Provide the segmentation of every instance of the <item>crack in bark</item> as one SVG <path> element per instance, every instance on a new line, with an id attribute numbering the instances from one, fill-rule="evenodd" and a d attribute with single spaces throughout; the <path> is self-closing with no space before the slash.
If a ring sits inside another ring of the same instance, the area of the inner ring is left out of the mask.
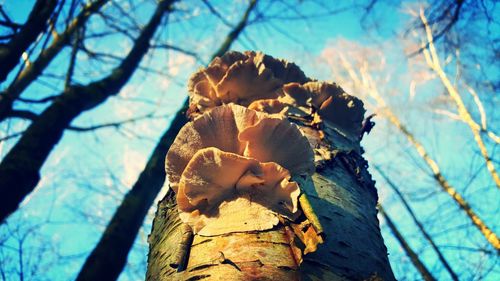
<path id="1" fill-rule="evenodd" d="M 188 281 L 195 281 L 205 279 L 209 277 L 210 277 L 212 276 L 207 274 L 205 275 L 199 275 L 193 276 L 185 280 Z"/>
<path id="2" fill-rule="evenodd" d="M 205 265 L 200 265 L 192 268 L 188 270 L 188 272 L 192 272 L 204 269 L 211 267 L 216 266 L 216 264 L 203 264 Z"/>
<path id="3" fill-rule="evenodd" d="M 226 264 L 230 265 L 234 267 L 239 271 L 241 271 L 240 267 L 238 267 L 238 265 L 229 259 L 225 259 L 220 263 L 222 264 Z"/>

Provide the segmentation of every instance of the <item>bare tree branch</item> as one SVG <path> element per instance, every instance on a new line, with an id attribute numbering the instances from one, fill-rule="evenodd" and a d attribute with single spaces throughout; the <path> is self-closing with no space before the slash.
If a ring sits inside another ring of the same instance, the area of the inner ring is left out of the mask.
<path id="1" fill-rule="evenodd" d="M 53 148 L 61 139 L 64 131 L 78 115 L 99 105 L 107 100 L 111 95 L 116 95 L 129 79 L 137 68 L 140 62 L 149 49 L 149 43 L 160 24 L 164 14 L 169 12 L 169 7 L 175 0 L 164 0 L 159 2 L 158 6 L 149 22 L 143 29 L 129 53 L 119 66 L 114 69 L 111 74 L 100 80 L 84 86 L 75 85 L 68 88 L 48 107 L 38 117 L 28 128 L 21 138 L 8 153 L 0 164 L 0 221 L 4 221 L 9 214 L 16 210 L 18 205 L 23 199 L 28 194 L 34 189 L 40 178 L 39 171 Z"/>
<path id="2" fill-rule="evenodd" d="M 195 52 L 184 49 L 180 47 L 169 44 L 163 43 L 159 44 L 155 44 L 150 47 L 153 49 L 164 49 L 171 50 L 190 56 L 194 58 L 199 63 L 204 63 L 203 59 Z"/>
<path id="3" fill-rule="evenodd" d="M 147 119 L 163 119 L 169 116 L 167 115 L 154 115 L 154 113 L 148 113 L 148 114 L 119 121 L 106 123 L 84 127 L 80 126 L 69 126 L 68 129 L 73 131 L 80 132 L 86 132 L 93 131 L 106 128 L 113 128 L 118 129 L 124 125 L 138 122 Z"/>
<path id="4" fill-rule="evenodd" d="M 50 46 L 42 51 L 38 58 L 22 71 L 10 85 L 7 89 L 0 94 L 0 121 L 4 120 L 12 106 L 12 104 L 21 94 L 44 70 L 57 55 L 69 40 L 75 31 L 84 25 L 89 17 L 97 10 L 101 8 L 108 0 L 97 0 L 87 5 L 70 24 L 66 30 L 61 34 L 56 36 Z"/>
<path id="5" fill-rule="evenodd" d="M 388 121 L 398 129 L 408 140 L 425 163 L 428 168 L 432 173 L 432 177 L 439 185 L 444 192 L 449 195 L 466 214 L 469 218 L 474 226 L 476 226 L 493 248 L 500 252 L 500 240 L 497 235 L 493 232 L 477 214 L 470 205 L 463 197 L 449 182 L 443 175 L 439 166 L 427 151 L 423 145 L 401 121 L 386 103 L 379 92 L 377 86 L 368 70 L 368 63 L 365 61 L 359 70 L 359 76 L 351 63 L 341 54 L 339 54 L 340 59 L 340 63 L 354 83 L 365 90 L 367 95 L 373 99 L 381 109 L 381 115 L 386 117 Z"/>
<path id="6" fill-rule="evenodd" d="M 58 94 L 56 95 L 52 95 L 39 99 L 33 99 L 23 98 L 19 97 L 18 100 L 27 103 L 46 103 L 52 101 L 58 97 L 60 95 Z"/>
<path id="7" fill-rule="evenodd" d="M 207 7 L 213 15 L 214 15 L 221 20 L 222 23 L 228 27 L 233 28 L 233 25 L 229 22 L 213 7 L 208 0 L 202 0 L 202 1 Z"/>
<path id="8" fill-rule="evenodd" d="M 390 187 L 397 195 L 400 199 L 403 205 L 412 218 L 414 222 L 417 226 L 425 238 L 427 240 L 438 256 L 439 259 L 450 275 L 452 279 L 456 281 L 459 280 L 458 277 L 434 241 L 430 235 L 425 229 L 423 225 L 417 218 L 415 213 L 398 188 L 388 177 L 377 165 L 374 165 L 375 170 L 383 177 L 386 182 Z"/>
<path id="9" fill-rule="evenodd" d="M 32 43 L 36 40 L 37 36 L 45 30 L 47 22 L 56 7 L 57 0 L 37 0 L 26 22 L 18 33 L 5 45 L 0 45 L 0 65 L 3 65 L 0 69 L 0 82 L 4 82 L 7 76 L 18 63 L 21 56 Z"/>
<path id="10" fill-rule="evenodd" d="M 434 44 L 434 38 L 431 28 L 423 11 L 421 8 L 420 13 L 420 18 L 425 28 L 428 47 L 423 50 L 424 57 L 429 67 L 436 72 L 447 91 L 447 92 L 454 102 L 457 108 L 459 116 L 470 128 L 475 140 L 484 159 L 488 170 L 496 185 L 500 190 L 500 178 L 490 157 L 485 144 L 482 138 L 482 128 L 474 119 L 465 105 L 459 91 L 453 85 L 443 69 Z M 500 138 L 496 138 L 495 141 L 500 144 Z M 484 125 L 487 122 L 483 121 Z"/>

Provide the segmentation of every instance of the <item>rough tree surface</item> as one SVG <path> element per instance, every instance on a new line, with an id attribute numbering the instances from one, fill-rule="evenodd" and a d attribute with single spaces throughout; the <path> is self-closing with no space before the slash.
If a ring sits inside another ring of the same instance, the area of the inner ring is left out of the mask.
<path id="1" fill-rule="evenodd" d="M 149 240 L 150 246 L 147 280 L 372 280 L 376 279 L 395 280 L 387 256 L 387 250 L 381 237 L 376 207 L 378 197 L 359 143 L 363 132 L 362 123 L 365 110 L 361 101 L 347 94 L 334 83 L 312 81 L 294 64 L 255 52 L 229 52 L 193 75 L 189 83 L 190 107 L 188 113 L 192 121 L 181 130 L 167 156 L 166 170 L 171 188 L 164 199 L 160 201 Z"/>

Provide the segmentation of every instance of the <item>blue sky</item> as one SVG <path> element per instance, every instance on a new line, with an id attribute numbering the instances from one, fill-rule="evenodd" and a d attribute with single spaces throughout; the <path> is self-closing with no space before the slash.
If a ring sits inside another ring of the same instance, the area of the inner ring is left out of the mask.
<path id="1" fill-rule="evenodd" d="M 66 132 L 63 139 L 52 152 L 42 171 L 43 178 L 36 190 L 0 231 L 0 238 L 8 237 L 0 254 L 0 260 L 7 270 L 18 270 L 19 237 L 24 237 L 25 268 L 36 269 L 31 280 L 67 280 L 75 277 L 90 250 L 94 247 L 115 208 L 142 170 L 157 140 L 186 96 L 186 83 L 189 76 L 200 64 L 190 57 L 176 53 L 157 50 L 144 59 L 142 65 L 162 70 L 174 78 L 138 71 L 117 97 L 110 98 L 105 104 L 78 117 L 72 125 L 86 126 L 130 118 L 153 112 L 158 118 L 126 125 L 123 130 L 104 129 L 88 133 Z M 373 75 L 381 79 L 390 74 L 390 79 L 380 84 L 380 88 L 397 114 L 414 132 L 444 169 L 444 173 L 458 188 L 493 230 L 500 233 L 499 220 L 500 196 L 486 173 L 482 172 L 467 186 L 470 171 L 483 165 L 466 126 L 435 115 L 429 101 L 440 97 L 440 84 L 434 80 L 418 87 L 416 98 L 410 97 L 408 84 L 413 75 L 396 32 L 401 32 L 408 23 L 408 15 L 403 13 L 405 5 L 387 5 L 382 2 L 372 14 L 382 24 L 376 32 L 369 19 L 361 26 L 359 9 L 328 16 L 319 16 L 306 20 L 275 20 L 251 24 L 233 46 L 235 50 L 255 49 L 297 63 L 309 77 L 337 81 L 331 66 L 324 63 L 329 50 L 347 54 L 353 51 L 345 41 L 369 49 L 378 49 L 388 59 L 386 68 L 375 68 Z M 427 171 L 405 139 L 380 117 L 374 130 L 363 141 L 369 161 L 383 167 L 410 197 L 422 220 L 429 222 L 429 229 L 447 256 L 461 274 L 461 268 L 480 268 L 493 271 L 483 280 L 499 280 L 498 258 L 476 252 L 456 249 L 451 246 L 485 247 L 484 240 L 430 178 Z M 189 11 L 170 18 L 171 24 L 157 32 L 157 38 L 199 52 L 205 63 L 229 29 L 196 1 L 187 1 L 179 8 Z M 434 255 L 380 177 L 373 170 L 381 200 L 411 244 L 439 280 L 446 280 L 447 276 Z M 128 260 L 128 265 L 120 280 L 137 280 L 144 276 L 147 251 L 147 236 L 156 206 L 153 206 Z M 416 280 L 420 277 L 384 225 L 383 232 L 394 271 L 400 280 Z M 84 83 L 104 76 L 115 64 L 101 66 L 80 53 L 75 74 L 75 82 Z M 124 54 L 131 45 L 131 40 L 118 36 L 102 40 L 89 41 L 89 46 L 98 51 Z M 26 90 L 24 97 L 37 97 L 56 94 L 61 82 L 48 76 Z M 22 22 L 31 8 L 33 0 L 0 1 L 14 21 Z M 232 23 L 239 20 L 245 1 L 234 1 L 233 5 L 226 5 L 224 1 L 215 1 L 214 6 Z M 135 19 L 142 24 L 147 22 L 153 7 L 151 0 L 134 10 Z M 65 50 L 49 67 L 51 73 L 64 73 L 69 50 Z M 0 125 L 1 134 L 21 130 L 27 126 L 27 122 L 14 120 Z M 305 14 L 321 13 L 325 10 L 304 0 L 300 10 Z M 486 105 L 492 119 L 491 126 L 496 129 L 498 99 L 493 99 L 493 103 Z M 0 157 L 4 156 L 16 140 L 0 143 Z M 93 28 L 100 28 L 103 22 L 94 17 L 90 23 Z M 261 12 L 272 15 L 277 7 L 273 4 Z M 477 280 L 470 272 L 463 272 L 465 279 Z M 30 109 L 36 111 L 44 110 L 42 105 Z M 491 155 L 498 155 L 491 144 Z M 18 280 L 16 274 L 6 280 Z M 349 2 L 340 1 L 339 7 Z M 499 66 L 490 66 L 495 72 Z M 15 104 L 24 109 L 24 104 Z"/>

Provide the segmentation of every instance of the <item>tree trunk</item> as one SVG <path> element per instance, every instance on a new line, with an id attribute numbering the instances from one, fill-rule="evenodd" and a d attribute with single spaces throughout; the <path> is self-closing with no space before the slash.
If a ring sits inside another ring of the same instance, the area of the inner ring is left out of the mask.
<path id="1" fill-rule="evenodd" d="M 425 281 L 434 281 L 436 280 L 429 271 L 417 255 L 406 241 L 384 209 L 380 204 L 379 206 L 379 211 L 386 221 L 391 231 L 400 244 L 404 251 L 410 259 L 412 263 Z"/>
<path id="2" fill-rule="evenodd" d="M 298 183 L 302 194 L 299 198 L 300 208 L 304 215 L 291 222 L 282 218 L 272 229 L 246 231 L 231 231 L 223 234 L 201 233 L 182 221 L 179 215 L 180 210 L 173 190 L 159 203 L 150 238 L 147 280 L 361 280 L 370 279 L 395 280 L 387 256 L 387 251 L 380 233 L 376 207 L 378 198 L 374 183 L 367 170 L 367 163 L 361 156 L 360 138 L 362 117 L 364 110 L 360 101 L 343 93 L 339 87 L 333 84 L 292 80 L 287 81 L 282 76 L 290 75 L 295 65 L 267 57 L 263 63 L 265 68 L 269 68 L 286 84 L 283 89 L 289 86 L 323 91 L 323 87 L 332 87 L 338 91 L 316 107 L 318 111 L 302 118 L 291 115 L 285 115 L 301 129 L 315 151 L 315 172 L 312 176 L 292 175 L 292 180 Z M 237 93 L 238 83 L 248 83 L 252 87 L 262 87 L 262 84 L 250 82 L 253 77 L 246 77 L 238 82 L 232 81 L 233 94 Z M 234 64 L 229 69 L 248 63 L 252 58 L 252 53 L 244 53 L 248 57 Z M 219 60 L 224 62 L 243 55 L 232 53 Z M 256 62 L 260 72 L 269 74 L 269 69 L 263 70 L 263 65 Z M 333 118 L 336 125 L 316 118 Z M 191 108 L 195 107 L 196 96 L 191 96 Z M 313 96 L 312 100 L 324 98 L 323 93 Z M 182 142 L 189 143 L 193 138 L 181 137 Z M 223 79 L 239 76 L 228 72 Z M 206 118 L 215 124 L 214 115 Z M 194 74 L 191 83 L 201 76 Z M 252 90 L 245 86 L 247 96 Z M 289 144 L 280 143 L 278 149 Z M 220 81 L 215 91 L 222 88 Z M 295 143 L 293 139 L 289 139 L 290 146 Z M 245 138 L 239 133 L 238 141 Z M 194 85 L 198 92 L 204 90 Z M 205 74 L 212 75 L 213 69 Z M 292 81 L 305 84 L 300 86 Z M 218 135 L 215 130 L 211 135 Z M 297 157 L 302 157 L 297 150 Z M 230 176 L 227 172 L 222 177 Z M 254 211 L 247 209 L 247 214 Z M 187 167 L 182 176 L 186 175 Z"/>
<path id="3" fill-rule="evenodd" d="M 103 79 L 84 86 L 71 86 L 55 99 L 53 103 L 38 116 L 23 134 L 21 138 L 8 153 L 0 164 L 0 222 L 4 221 L 6 217 L 16 210 L 21 201 L 34 189 L 40 178 L 39 171 L 52 149 L 62 137 L 64 131 L 79 114 L 95 107 L 106 101 L 109 97 L 118 93 L 132 75 L 149 48 L 149 42 L 160 24 L 164 14 L 169 11 L 169 6 L 176 0 L 164 0 L 159 2 L 156 11 L 135 42 L 134 46 L 119 66 L 108 76 Z"/>
<path id="4" fill-rule="evenodd" d="M 253 233 L 240 233 L 217 237 L 205 237 L 195 234 L 192 244 L 185 246 L 186 234 L 178 214 L 176 202 L 172 191 L 159 203 L 153 224 L 152 232 L 149 238 L 150 246 L 147 280 L 223 280 L 224 276 L 234 276 L 234 280 L 363 280 L 376 276 L 386 280 L 395 280 L 387 258 L 387 250 L 381 237 L 376 207 L 377 199 L 376 191 L 371 180 L 362 177 L 358 178 L 343 164 L 345 160 L 356 161 L 357 156 L 342 155 L 334 158 L 323 170 L 313 175 L 312 180 L 301 186 L 305 191 L 323 227 L 326 239 L 324 244 L 319 245 L 317 252 L 304 256 L 304 261 L 299 266 L 291 254 L 290 242 L 282 226 L 269 231 Z M 367 180 L 369 184 L 361 184 L 361 180 Z"/>
<path id="5" fill-rule="evenodd" d="M 160 191 L 165 179 L 164 162 L 164 154 L 166 154 L 177 133 L 186 121 L 185 115 L 181 113 L 176 115 L 171 126 L 162 137 L 155 148 L 145 168 L 132 188 L 127 194 L 113 216 L 105 230 L 99 242 L 86 260 L 76 280 L 116 280 L 124 268 L 128 254 L 147 213 L 157 195 Z"/>
<path id="6" fill-rule="evenodd" d="M 48 20 L 56 8 L 57 0 L 37 0 L 26 22 L 21 29 L 6 45 L 0 47 L 0 65 L 2 66 L 0 69 L 0 82 L 3 82 L 11 71 L 18 63 L 21 56 L 26 50 L 46 28 Z"/>
<path id="7" fill-rule="evenodd" d="M 400 198 L 401 202 L 405 208 L 412 218 L 413 221 L 417 226 L 422 234 L 429 243 L 433 249 L 436 253 L 439 259 L 450 275 L 453 281 L 459 281 L 458 277 L 445 257 L 441 251 L 435 243 L 431 236 L 425 229 L 423 225 L 417 217 L 413 209 L 409 204 L 397 186 L 389 178 L 378 166 L 373 166 L 377 171 L 396 194 Z M 388 221 L 390 220 L 388 217 Z"/>
<path id="8" fill-rule="evenodd" d="M 76 280 L 116 280 L 123 269 L 129 252 L 146 215 L 154 200 L 160 191 L 165 180 L 164 157 L 182 126 L 187 122 L 186 113 L 188 105 L 187 100 L 176 114 L 169 127 L 159 140 L 148 161 L 145 168 L 132 188 L 127 194 L 114 214 L 99 242 L 88 257 Z M 255 6 L 257 0 L 252 0 L 241 20 L 228 35 L 220 47 L 214 54 L 212 58 L 223 55 L 246 26 L 249 14 Z"/>

